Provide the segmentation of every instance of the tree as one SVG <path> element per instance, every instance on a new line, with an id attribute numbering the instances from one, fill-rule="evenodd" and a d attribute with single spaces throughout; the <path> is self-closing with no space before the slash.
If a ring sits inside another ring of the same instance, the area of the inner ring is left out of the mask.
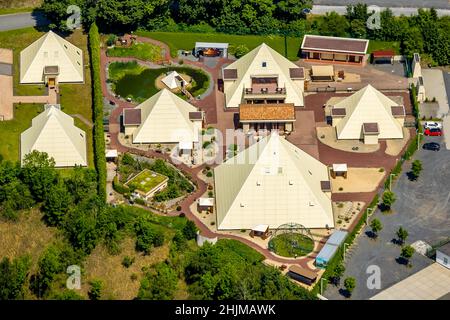
<path id="1" fill-rule="evenodd" d="M 384 207 L 386 210 L 390 210 L 390 209 L 392 205 L 396 200 L 396 196 L 395 195 L 392 191 L 388 190 L 386 190 L 383 194 L 382 199 L 382 203 Z"/>
<path id="2" fill-rule="evenodd" d="M 145 275 L 141 282 L 141 284 L 138 295 L 137 299 L 160 300 L 169 300 L 173 299 L 175 290 L 176 290 L 178 282 L 178 277 L 174 269 L 165 263 L 163 262 L 155 265 L 153 269 Z"/>
<path id="3" fill-rule="evenodd" d="M 53 246 L 49 246 L 40 257 L 38 264 L 39 269 L 37 274 L 32 278 L 31 284 L 31 288 L 34 293 L 40 298 L 44 296 L 47 292 L 50 286 L 56 275 L 64 270 L 64 267 L 61 260 L 60 252 L 57 248 Z"/>
<path id="4" fill-rule="evenodd" d="M 312 0 L 279 0 L 274 2 L 276 3 L 275 16 L 276 18 L 290 22 L 304 16 L 303 10 L 307 8 L 310 9 L 312 8 Z"/>
<path id="5" fill-rule="evenodd" d="M 136 240 L 136 248 L 138 251 L 142 251 L 146 254 L 150 254 L 152 247 L 157 247 L 163 245 L 164 241 L 164 235 L 162 231 L 158 230 L 148 221 L 143 218 L 139 218 L 135 225 L 135 230 L 137 239 Z"/>
<path id="6" fill-rule="evenodd" d="M 184 236 L 187 240 L 195 239 L 197 235 L 197 230 L 198 230 L 194 222 L 190 220 L 187 220 L 185 225 L 182 230 L 182 232 Z"/>
<path id="7" fill-rule="evenodd" d="M 332 281 L 335 285 L 339 285 L 340 281 L 340 278 L 344 275 L 345 269 L 344 265 L 341 263 L 337 264 L 333 270 L 332 277 Z"/>
<path id="8" fill-rule="evenodd" d="M 17 258 L 12 261 L 8 258 L 4 257 L 0 263 L 0 300 L 4 300 L 23 299 L 23 293 L 24 285 L 27 279 L 29 270 L 31 265 L 31 259 L 27 256 L 22 256 L 24 257 Z"/>
<path id="9" fill-rule="evenodd" d="M 61 31 L 68 31 L 67 20 L 71 14 L 66 12 L 70 5 L 77 5 L 81 7 L 83 0 L 44 0 L 40 8 L 44 13 L 49 20 L 51 21 L 50 26 L 51 29 L 57 29 Z"/>
<path id="10" fill-rule="evenodd" d="M 321 35 L 334 36 L 346 36 L 349 24 L 346 18 L 333 11 L 333 12 L 329 13 L 327 12 L 325 16 L 322 16 L 318 26 L 318 30 Z"/>
<path id="11" fill-rule="evenodd" d="M 415 251 L 415 250 L 412 246 L 408 245 L 403 247 L 402 247 L 400 256 L 404 259 L 407 265 L 409 265 L 409 261 L 410 259 L 413 255 Z"/>
<path id="12" fill-rule="evenodd" d="M 352 293 L 356 286 L 356 279 L 352 277 L 349 277 L 344 280 L 344 286 L 349 296 L 351 296 Z"/>
<path id="13" fill-rule="evenodd" d="M 402 227 L 399 227 L 399 228 L 396 233 L 397 236 L 400 241 L 401 244 L 403 244 L 406 240 L 408 236 L 408 234 L 407 230 Z"/>
<path id="14" fill-rule="evenodd" d="M 247 46 L 243 44 L 239 45 L 235 48 L 235 54 L 234 52 L 235 57 L 239 59 L 240 58 L 249 52 L 249 50 Z"/>
<path id="15" fill-rule="evenodd" d="M 415 160 L 412 162 L 411 173 L 412 177 L 415 181 L 418 178 L 423 168 L 422 167 L 422 162 L 419 160 Z"/>
<path id="16" fill-rule="evenodd" d="M 90 300 L 100 300 L 101 297 L 103 284 L 101 280 L 92 280 L 90 283 L 91 288 L 88 294 Z"/>
<path id="17" fill-rule="evenodd" d="M 46 221 L 51 225 L 54 226 L 61 224 L 65 216 L 71 207 L 73 201 L 71 195 L 64 184 L 61 182 L 52 187 L 49 192 L 44 202 L 43 209 L 45 216 Z"/>
<path id="18" fill-rule="evenodd" d="M 26 155 L 23 162 L 22 171 L 23 180 L 28 186 L 36 201 L 44 201 L 52 188 L 57 181 L 58 173 L 55 169 L 55 163 L 54 159 L 49 157 L 47 153 L 34 150 L 32 152 Z"/>
<path id="19" fill-rule="evenodd" d="M 374 235 L 374 237 L 377 237 L 379 230 L 380 232 L 383 228 L 382 224 L 380 220 L 375 218 L 371 221 L 370 226 Z"/>

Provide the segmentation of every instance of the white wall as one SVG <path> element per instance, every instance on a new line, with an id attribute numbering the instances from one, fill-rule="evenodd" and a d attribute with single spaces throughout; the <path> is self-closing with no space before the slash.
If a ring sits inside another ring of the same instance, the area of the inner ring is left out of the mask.
<path id="1" fill-rule="evenodd" d="M 446 255 L 438 250 L 436 252 L 436 262 L 440 264 L 445 267 L 450 269 L 450 256 Z"/>

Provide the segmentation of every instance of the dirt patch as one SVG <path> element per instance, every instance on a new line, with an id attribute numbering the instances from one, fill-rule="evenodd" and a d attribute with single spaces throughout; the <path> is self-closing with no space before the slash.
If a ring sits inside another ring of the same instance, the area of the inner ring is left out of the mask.
<path id="1" fill-rule="evenodd" d="M 135 252 L 135 239 L 125 238 L 121 246 L 121 253 L 117 255 L 111 255 L 103 245 L 98 246 L 87 259 L 84 265 L 87 278 L 82 279 L 82 286 L 81 293 L 86 297 L 90 288 L 89 281 L 96 279 L 103 281 L 103 299 L 109 299 L 130 300 L 136 297 L 140 286 L 140 282 L 143 276 L 142 268 L 149 267 L 154 264 L 165 260 L 169 254 L 169 248 L 167 244 L 161 247 L 154 248 L 150 255 L 143 255 Z M 121 264 L 125 256 L 135 259 L 134 263 L 127 269 Z M 133 281 L 132 277 L 135 277 Z"/>
<path id="2" fill-rule="evenodd" d="M 332 188 L 332 192 L 335 193 L 371 192 L 376 190 L 377 187 L 385 175 L 386 174 L 383 169 L 380 173 L 380 168 L 348 168 L 347 179 L 341 176 L 339 176 L 331 180 Z"/>
<path id="3" fill-rule="evenodd" d="M 380 144 L 374 145 L 369 145 L 365 144 L 361 141 L 357 140 L 338 140 L 336 136 L 336 132 L 335 127 L 328 126 L 324 127 L 316 127 L 317 134 L 317 138 L 324 144 L 332 148 L 339 150 L 356 153 L 370 153 L 378 151 L 380 147 Z"/>
<path id="4" fill-rule="evenodd" d="M 386 154 L 393 156 L 397 156 L 408 142 L 410 138 L 410 132 L 408 128 L 403 128 L 404 139 L 392 139 L 386 140 L 387 147 L 385 151 Z"/>

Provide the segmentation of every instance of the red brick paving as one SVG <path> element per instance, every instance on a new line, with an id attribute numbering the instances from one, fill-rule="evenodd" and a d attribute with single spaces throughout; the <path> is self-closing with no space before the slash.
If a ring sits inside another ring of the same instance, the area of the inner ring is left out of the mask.
<path id="1" fill-rule="evenodd" d="M 281 263 L 293 264 L 297 264 L 307 269 L 311 270 L 307 263 L 313 260 L 315 256 L 306 257 L 295 259 L 282 258 L 274 255 L 267 249 L 262 247 L 251 241 L 234 235 L 227 235 L 213 232 L 191 211 L 190 206 L 193 203 L 207 191 L 207 183 L 200 179 L 197 175 L 204 167 L 191 168 L 183 164 L 173 164 L 179 169 L 191 177 L 193 182 L 197 185 L 197 189 L 191 194 L 186 197 L 181 203 L 181 211 L 185 213 L 186 217 L 194 222 L 199 229 L 202 235 L 211 238 L 217 237 L 221 239 L 225 238 L 230 239 L 234 239 L 246 244 L 262 254 L 268 259 Z M 161 158 L 167 161 L 171 162 L 169 155 L 158 153 L 152 150 L 145 151 L 134 148 L 130 148 L 123 145 L 119 142 L 118 136 L 120 132 L 120 125 L 119 118 L 124 108 L 134 107 L 134 105 L 125 101 L 118 99 L 107 90 L 106 79 L 106 66 L 109 61 L 116 60 L 106 56 L 105 50 L 101 50 L 101 77 L 103 94 L 108 99 L 116 103 L 116 107 L 111 113 L 109 118 L 110 148 L 116 149 L 120 152 L 127 152 L 151 158 Z M 217 114 L 225 114 L 230 118 L 233 112 L 218 111 L 214 116 L 213 112 L 216 105 L 216 96 L 221 94 L 214 90 L 209 96 L 195 104 L 207 112 L 207 119 L 214 120 L 217 118 Z M 216 87 L 217 80 L 221 66 L 229 61 L 224 59 L 214 68 L 205 68 L 202 64 L 185 61 L 190 64 L 204 67 L 212 76 Z M 176 212 L 172 212 L 168 215 L 174 215 L 179 214 Z M 142 42 L 142 37 L 137 38 Z M 319 243 L 319 248 L 324 244 Z M 218 106 L 216 110 L 222 110 Z M 227 123 L 230 119 L 227 119 Z"/>
<path id="2" fill-rule="evenodd" d="M 378 152 L 367 154 L 359 154 L 346 152 L 333 149 L 321 143 L 317 138 L 315 132 L 311 131 L 315 123 L 325 121 L 323 106 L 328 99 L 334 96 L 347 96 L 351 93 L 322 93 L 305 96 L 306 108 L 296 111 L 297 121 L 296 132 L 292 133 L 288 139 L 296 145 L 326 164 L 343 162 L 355 167 L 385 167 L 387 172 L 396 164 L 396 158 L 385 154 L 386 144 L 383 140 Z M 202 235 L 212 238 L 217 236 L 219 239 L 223 238 L 234 239 L 244 243 L 261 253 L 268 259 L 281 263 L 293 263 L 298 264 L 305 268 L 310 269 L 307 263 L 315 258 L 314 255 L 297 259 L 282 258 L 274 255 L 267 249 L 239 236 L 222 234 L 213 232 L 196 217 L 190 210 L 190 205 L 206 192 L 207 184 L 197 176 L 204 166 L 192 168 L 183 164 L 175 166 L 181 170 L 191 176 L 197 187 L 196 191 L 185 198 L 181 203 L 181 207 L 187 218 L 195 222 Z M 232 61 L 227 59 L 220 59 L 218 63 L 214 68 L 210 68 L 199 62 L 194 62 L 187 59 L 183 62 L 192 66 L 199 67 L 210 73 L 214 86 L 212 93 L 200 101 L 194 101 L 193 104 L 206 112 L 206 122 L 223 132 L 227 129 L 234 128 L 234 120 L 237 110 L 224 110 L 224 95 L 217 90 L 217 80 L 223 65 Z M 107 91 L 105 69 L 108 62 L 115 60 L 107 57 L 103 49 L 101 55 L 102 70 L 101 75 L 103 93 L 110 100 L 115 102 L 117 107 L 111 112 L 109 129 L 111 137 L 110 147 L 122 152 L 129 152 L 153 158 L 162 158 L 171 162 L 169 155 L 154 152 L 150 150 L 146 151 L 126 147 L 120 144 L 118 136 L 120 130 L 119 117 L 124 108 L 134 107 L 133 104 L 117 99 Z M 333 194 L 332 201 L 359 201 L 367 203 L 360 215 L 364 213 L 365 209 L 376 193 L 376 192 Z M 409 93 L 397 92 L 384 92 L 389 96 L 403 96 L 407 114 L 412 114 Z M 165 49 L 165 59 L 175 62 L 178 60 L 170 57 L 170 51 L 167 45 L 152 39 L 138 37 L 139 41 L 148 42 L 159 45 Z M 352 230 L 359 219 L 359 216 L 349 229 Z M 319 245 L 318 250 L 324 245 L 323 240 Z M 414 136 L 415 132 L 412 128 L 410 136 Z M 169 214 L 176 215 L 176 211 Z M 303 122 L 304 117 L 308 123 Z M 385 182 L 381 181 L 380 186 Z"/>

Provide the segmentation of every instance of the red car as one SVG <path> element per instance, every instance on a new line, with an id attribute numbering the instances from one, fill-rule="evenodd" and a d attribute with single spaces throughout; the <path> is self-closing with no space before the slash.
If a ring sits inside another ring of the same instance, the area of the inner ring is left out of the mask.
<path id="1" fill-rule="evenodd" d="M 429 128 L 424 131 L 424 134 L 428 136 L 440 136 L 442 135 L 442 131 L 440 129 L 436 128 Z"/>

